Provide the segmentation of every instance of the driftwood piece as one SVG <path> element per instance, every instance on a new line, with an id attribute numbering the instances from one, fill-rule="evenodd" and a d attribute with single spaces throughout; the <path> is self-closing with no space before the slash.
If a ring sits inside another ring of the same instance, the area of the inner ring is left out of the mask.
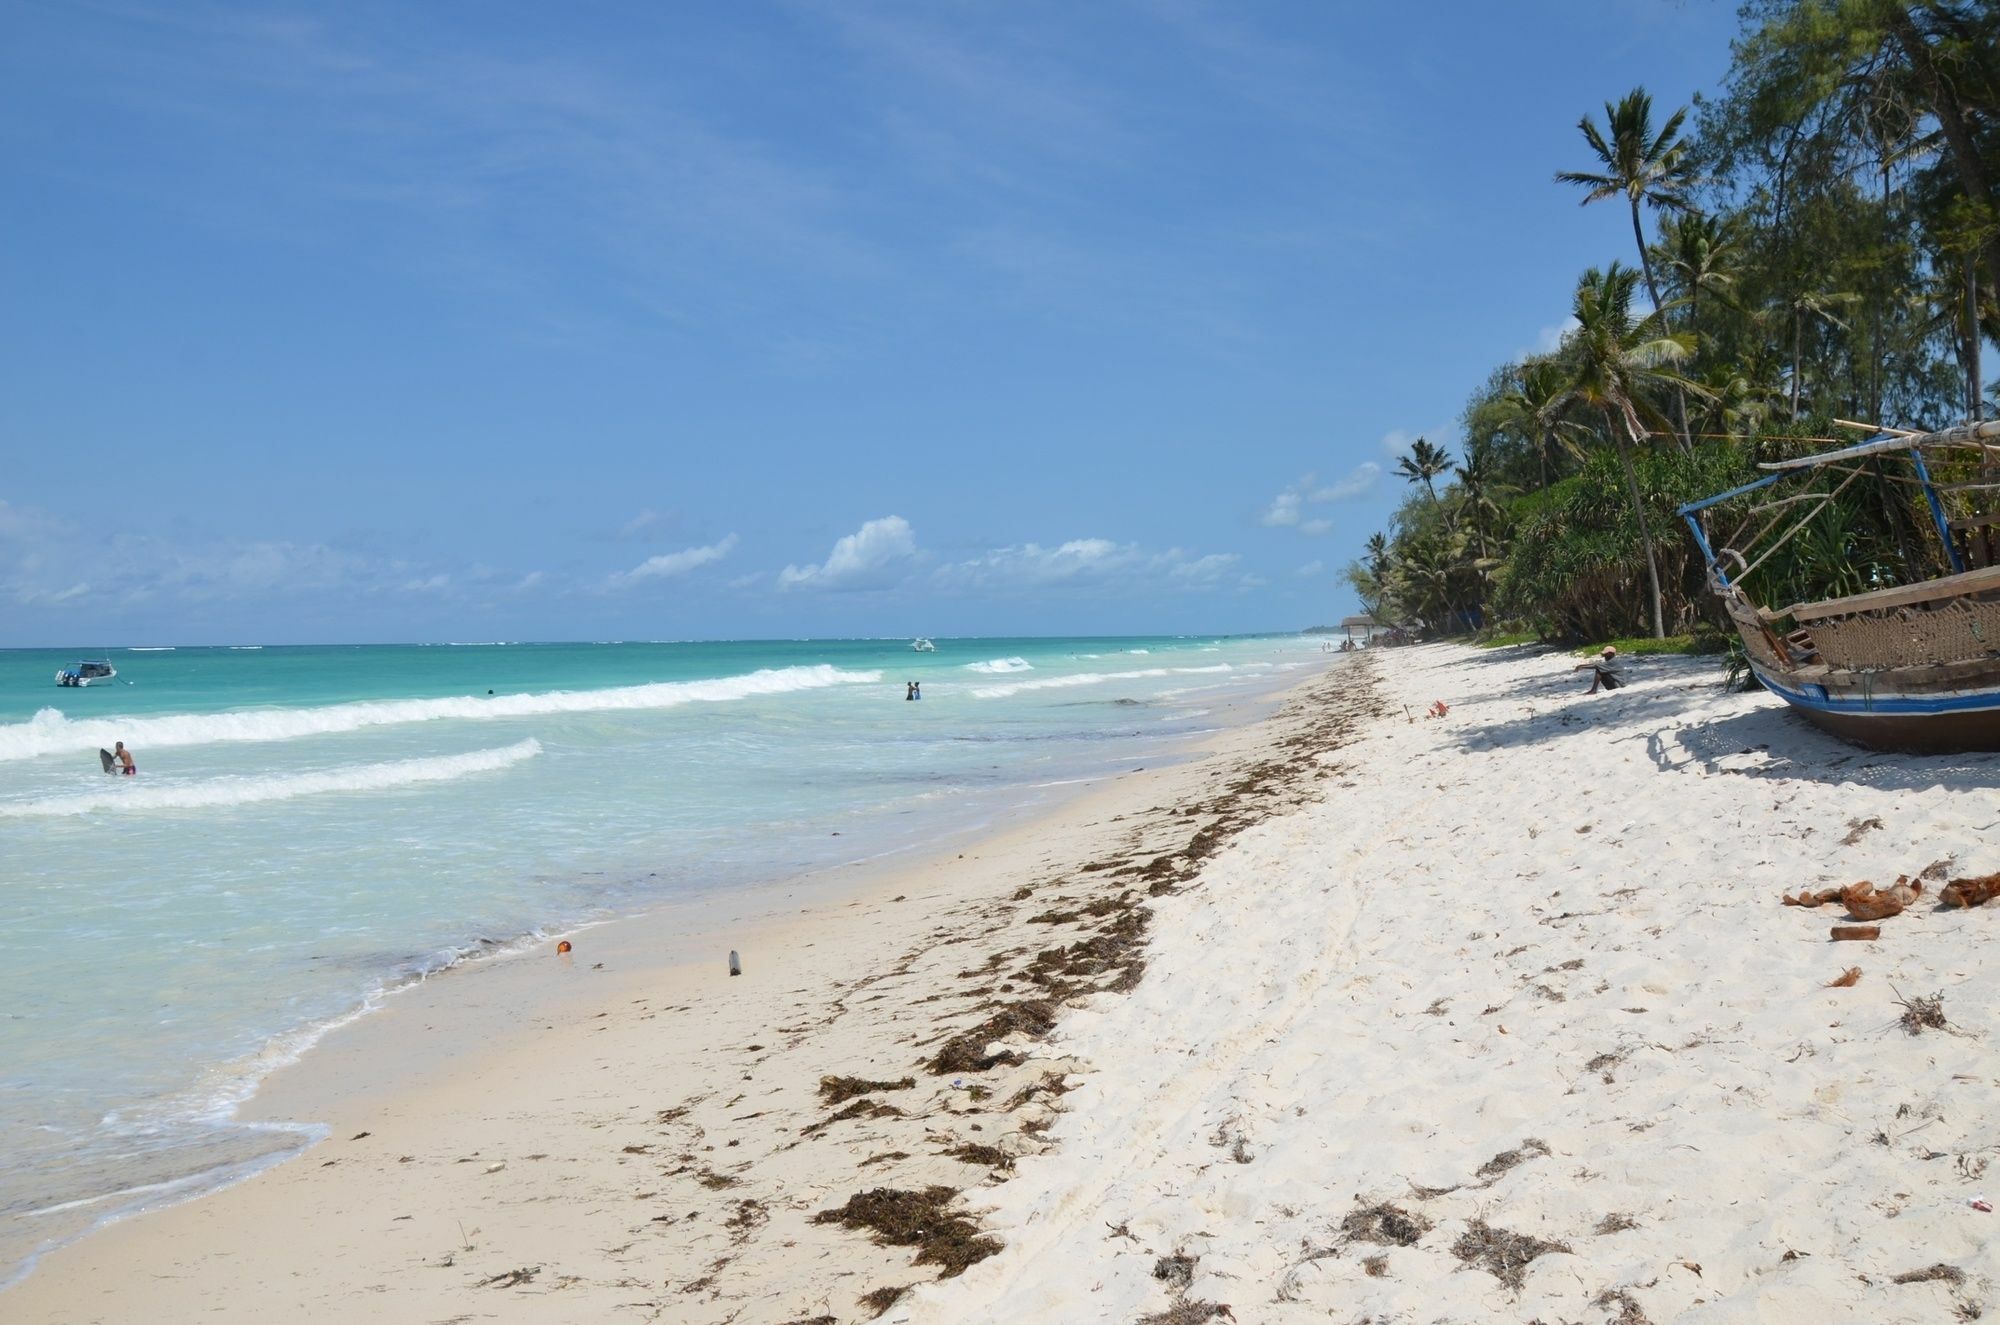
<path id="1" fill-rule="evenodd" d="M 1831 927 L 1830 936 L 1831 941 L 1853 941 L 1876 940 L 1880 935 L 1880 925 L 1837 925 Z"/>
<path id="2" fill-rule="evenodd" d="M 1947 907 L 1976 907 L 2000 895 L 2000 873 L 1986 875 L 1955 878 L 1944 887 L 1940 895 L 1943 905 Z"/>

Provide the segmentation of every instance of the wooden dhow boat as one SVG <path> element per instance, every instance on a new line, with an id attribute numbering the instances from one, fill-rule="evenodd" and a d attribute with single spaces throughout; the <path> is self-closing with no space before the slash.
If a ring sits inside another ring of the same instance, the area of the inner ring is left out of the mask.
<path id="1" fill-rule="evenodd" d="M 1738 631 L 1756 679 L 1811 721 L 1842 739 L 1871 748 L 1922 753 L 2000 750 L 2000 512 L 1971 513 L 2000 491 L 2000 420 L 1926 433 L 1893 431 L 1854 446 L 1758 465 L 1767 477 L 1679 508 L 1707 564 L 1708 580 Z M 1937 533 L 1947 574 L 1907 584 L 1888 584 L 1854 595 L 1776 607 L 1759 606 L 1746 586 L 1774 552 L 1863 477 L 1909 484 L 1921 493 Z M 1725 505 L 1742 520 L 1735 532 L 1712 543 L 1709 516 Z"/>

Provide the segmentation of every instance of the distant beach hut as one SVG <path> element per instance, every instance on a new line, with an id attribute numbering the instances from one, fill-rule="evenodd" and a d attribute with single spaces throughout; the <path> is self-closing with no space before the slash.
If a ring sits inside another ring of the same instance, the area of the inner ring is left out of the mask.
<path id="1" fill-rule="evenodd" d="M 1389 633 L 1389 627 L 1383 625 L 1370 616 L 1365 614 L 1345 617 L 1340 624 L 1348 640 L 1354 641 L 1360 646 L 1364 647 L 1379 636 Z"/>

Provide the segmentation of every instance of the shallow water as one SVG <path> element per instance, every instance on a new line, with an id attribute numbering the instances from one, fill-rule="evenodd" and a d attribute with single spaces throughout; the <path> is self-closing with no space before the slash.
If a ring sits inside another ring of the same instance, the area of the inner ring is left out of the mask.
<path id="1" fill-rule="evenodd" d="M 940 639 L 936 654 L 913 654 L 905 641 L 215 648 L 111 651 L 120 675 L 110 686 L 58 690 L 52 674 L 76 654 L 0 651 L 0 915 L 11 953 L 0 978 L 0 1283 L 41 1249 L 127 1208 L 198 1188 L 296 1150 L 309 1135 L 237 1122 L 233 1111 L 263 1076 L 400 983 L 499 946 L 660 903 L 732 895 L 809 870 L 910 848 L 1130 765 L 1134 757 L 1203 729 L 1217 701 L 1321 661 L 1313 641 L 1277 639 Z M 95 752 L 121 739 L 136 753 L 138 778 L 104 777 Z M 922 702 L 902 698 L 911 679 L 923 682 Z"/>

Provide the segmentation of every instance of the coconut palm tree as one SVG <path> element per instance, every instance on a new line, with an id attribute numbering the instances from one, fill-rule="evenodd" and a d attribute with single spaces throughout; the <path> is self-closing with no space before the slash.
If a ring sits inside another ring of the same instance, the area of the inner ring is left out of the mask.
<path id="1" fill-rule="evenodd" d="M 1738 249 L 1729 221 L 1700 213 L 1681 212 L 1663 225 L 1661 240 L 1657 249 L 1674 288 L 1687 307 L 1686 329 L 1699 335 L 1698 315 L 1700 298 L 1705 291 L 1726 301 L 1734 283 Z"/>
<path id="2" fill-rule="evenodd" d="M 1506 422 L 1533 440 L 1538 462 L 1539 488 L 1549 486 L 1551 461 L 1558 446 L 1574 455 L 1580 453 L 1573 426 L 1561 418 L 1572 402 L 1564 366 L 1554 357 L 1534 357 L 1519 366 L 1514 387 L 1502 395 L 1499 402 Z"/>
<path id="3" fill-rule="evenodd" d="M 1637 274 L 1615 262 L 1606 271 L 1587 270 L 1576 289 L 1573 314 L 1578 324 L 1570 339 L 1571 391 L 1579 403 L 1604 413 L 1608 434 L 1618 449 L 1646 558 L 1654 637 L 1665 638 L 1657 560 L 1632 455 L 1649 434 L 1648 421 L 1664 432 L 1667 423 L 1651 399 L 1660 390 L 1685 391 L 1705 398 L 1706 390 L 1671 371 L 1669 366 L 1686 360 L 1693 352 L 1692 335 L 1665 329 L 1666 309 L 1657 307 L 1642 319 L 1633 317 L 1631 306 Z"/>
<path id="4" fill-rule="evenodd" d="M 1685 211 L 1691 208 L 1686 194 L 1694 179 L 1687 143 L 1677 136 L 1687 114 L 1686 106 L 1676 111 L 1656 134 L 1651 123 L 1651 95 L 1639 86 L 1614 105 L 1606 102 L 1606 130 L 1601 130 L 1588 114 L 1579 121 L 1579 130 L 1604 167 L 1603 173 L 1566 171 L 1556 174 L 1556 181 L 1588 188 L 1583 205 L 1621 195 L 1629 201 L 1634 235 L 1647 288 L 1656 309 L 1662 306 L 1639 217 L 1642 202 L 1658 210 Z"/>
<path id="5" fill-rule="evenodd" d="M 1413 484 L 1421 483 L 1429 495 L 1432 506 L 1441 512 L 1434 486 L 1434 478 L 1450 471 L 1453 463 L 1444 449 L 1428 442 L 1425 438 L 1420 437 L 1413 443 L 1409 455 L 1397 458 L 1397 472 Z"/>

